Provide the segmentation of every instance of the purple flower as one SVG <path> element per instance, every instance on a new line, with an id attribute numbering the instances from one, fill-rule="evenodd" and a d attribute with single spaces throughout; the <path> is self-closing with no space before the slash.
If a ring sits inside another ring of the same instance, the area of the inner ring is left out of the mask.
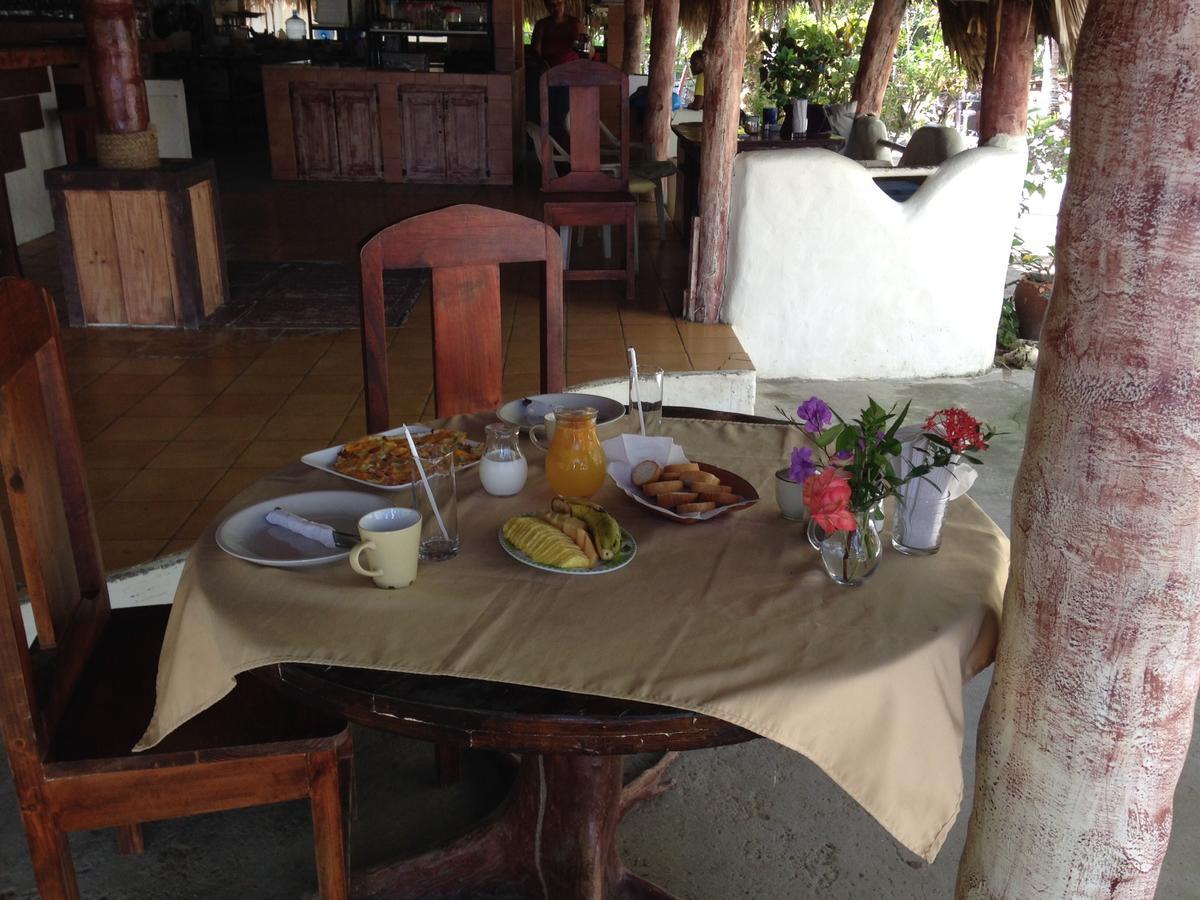
<path id="1" fill-rule="evenodd" d="M 853 459 L 853 451 L 849 450 L 844 450 L 835 453 L 833 458 L 842 461 Z"/>
<path id="2" fill-rule="evenodd" d="M 831 424 L 833 417 L 832 410 L 824 401 L 814 395 L 797 408 L 797 416 L 801 423 L 803 430 L 814 434 L 818 433 Z"/>
<path id="3" fill-rule="evenodd" d="M 814 461 L 812 449 L 806 446 L 794 448 L 792 452 L 788 478 L 795 483 L 803 483 L 807 478 L 816 473 L 819 467 Z"/>

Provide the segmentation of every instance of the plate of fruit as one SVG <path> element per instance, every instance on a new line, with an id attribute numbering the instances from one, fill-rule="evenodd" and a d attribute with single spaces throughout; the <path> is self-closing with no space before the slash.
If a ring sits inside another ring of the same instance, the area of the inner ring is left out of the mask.
<path id="1" fill-rule="evenodd" d="M 510 518 L 500 529 L 499 538 L 502 548 L 515 559 L 524 564 L 543 571 L 569 575 L 594 575 L 615 571 L 629 564 L 636 554 L 637 546 L 633 536 L 599 505 L 581 499 L 555 497 L 549 510 L 524 514 Z"/>

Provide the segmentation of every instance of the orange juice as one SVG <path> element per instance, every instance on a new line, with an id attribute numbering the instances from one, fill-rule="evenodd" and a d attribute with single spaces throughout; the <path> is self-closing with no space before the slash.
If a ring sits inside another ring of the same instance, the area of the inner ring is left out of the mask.
<path id="1" fill-rule="evenodd" d="M 596 432 L 597 409 L 593 408 L 571 409 L 559 407 L 555 411 L 555 426 L 546 460 L 546 475 L 551 488 L 559 495 L 574 497 L 589 497 L 601 488 L 606 475 L 606 458 Z"/>

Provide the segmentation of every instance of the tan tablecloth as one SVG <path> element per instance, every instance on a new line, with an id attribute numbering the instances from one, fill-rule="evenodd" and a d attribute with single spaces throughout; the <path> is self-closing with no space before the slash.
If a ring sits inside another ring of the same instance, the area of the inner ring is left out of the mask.
<path id="1" fill-rule="evenodd" d="M 752 508 L 692 526 L 681 526 L 641 509 L 609 482 L 597 496 L 638 540 L 638 556 L 626 569 L 596 577 L 570 577 L 536 571 L 509 558 L 498 544 L 497 530 L 509 515 L 543 508 L 550 498 L 538 451 L 530 449 L 530 481 L 517 498 L 490 498 L 472 471 L 459 476 L 461 555 L 450 562 L 422 565 L 415 585 L 400 591 L 377 590 L 343 563 L 295 571 L 260 567 L 227 556 L 216 547 L 211 527 L 196 545 L 181 577 L 160 662 L 157 708 L 140 747 L 147 747 L 233 689 L 236 674 L 270 663 L 299 661 L 497 680 L 650 702 L 712 714 L 808 756 L 908 848 L 932 861 L 957 815 L 962 794 L 963 683 L 991 659 L 1008 563 L 1008 541 L 998 527 L 967 497 L 951 504 L 939 555 L 909 559 L 887 548 L 877 576 L 860 588 L 838 587 L 827 578 L 800 525 L 782 520 L 774 501 L 773 476 L 799 435 L 786 427 L 668 420 L 666 427 L 690 456 L 736 471 L 755 484 L 763 500 Z M 224 514 L 269 497 L 307 490 L 354 487 L 342 479 L 296 465 L 256 484 L 231 504 Z M 455 420 L 471 432 L 481 431 L 484 419 Z"/>

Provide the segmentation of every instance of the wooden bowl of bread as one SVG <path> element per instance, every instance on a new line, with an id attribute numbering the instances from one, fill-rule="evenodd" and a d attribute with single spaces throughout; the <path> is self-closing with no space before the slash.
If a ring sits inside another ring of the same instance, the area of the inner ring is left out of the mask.
<path id="1" fill-rule="evenodd" d="M 651 460 L 645 460 L 632 467 L 630 477 L 635 490 L 626 492 L 643 505 L 671 519 L 687 523 L 707 520 L 723 513 L 743 508 L 757 502 L 759 495 L 753 486 L 741 476 L 707 463 L 693 461 L 662 466 Z"/>

